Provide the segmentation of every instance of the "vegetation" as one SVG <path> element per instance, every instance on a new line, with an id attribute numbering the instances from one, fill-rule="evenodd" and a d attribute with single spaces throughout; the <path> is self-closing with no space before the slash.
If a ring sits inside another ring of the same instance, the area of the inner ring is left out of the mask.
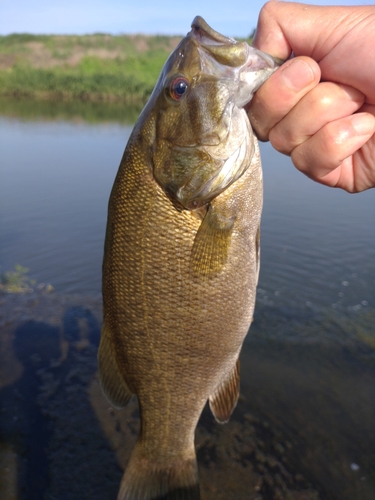
<path id="1" fill-rule="evenodd" d="M 101 35 L 79 36 L 43 36 L 20 34 L 0 37 L 0 94 L 8 96 L 20 97 L 24 96 L 45 99 L 77 99 L 97 101 L 122 101 L 128 104 L 144 104 L 152 90 L 161 68 L 169 54 L 178 43 L 180 37 L 150 36 L 119 36 Z"/>
<path id="2" fill-rule="evenodd" d="M 31 279 L 27 275 L 29 269 L 22 266 L 16 263 L 14 271 L 8 271 L 3 274 L 0 274 L 0 292 L 13 293 L 25 293 L 34 291 L 32 287 L 36 285 L 36 281 Z M 49 292 L 53 291 L 53 287 L 49 285 L 42 284 L 37 286 L 38 290 Z"/>
<path id="3" fill-rule="evenodd" d="M 56 36 L 21 34 L 14 34 L 0 37 L 0 96 L 25 97 L 39 99 L 71 100 L 75 99 L 88 100 L 96 102 L 104 101 L 123 102 L 129 105 L 140 107 L 145 103 L 153 88 L 165 60 L 178 43 L 182 37 L 133 35 L 114 36 L 103 34 L 76 36 Z"/>
<path id="4" fill-rule="evenodd" d="M 10 293 L 20 293 L 27 292 L 31 290 L 31 286 L 35 284 L 35 281 L 29 279 L 27 275 L 28 269 L 16 263 L 14 271 L 8 271 L 1 275 L 0 276 L 0 290 Z"/>

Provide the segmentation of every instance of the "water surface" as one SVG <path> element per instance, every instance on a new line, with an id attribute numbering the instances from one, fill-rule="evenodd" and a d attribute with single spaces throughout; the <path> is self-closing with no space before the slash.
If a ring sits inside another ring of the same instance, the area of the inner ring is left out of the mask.
<path id="1" fill-rule="evenodd" d="M 1 169 L 0 198 L 1 202 L 0 259 L 2 270 L 10 270 L 17 262 L 29 268 L 31 276 L 39 281 L 51 283 L 58 291 L 94 294 L 100 292 L 100 268 L 106 219 L 106 208 L 111 187 L 132 126 L 111 122 L 92 124 L 74 121 L 34 121 L 3 117 L 0 121 L 1 153 Z M 275 152 L 268 143 L 262 146 L 264 170 L 265 197 L 262 224 L 262 261 L 259 288 L 259 300 L 270 305 L 319 308 L 332 307 L 347 310 L 374 306 L 375 290 L 375 190 L 355 195 L 321 186 L 304 177 L 291 166 L 290 159 Z"/>
<path id="2" fill-rule="evenodd" d="M 305 494 L 281 498 L 371 500 L 375 495 L 375 190 L 354 195 L 315 184 L 294 169 L 289 159 L 265 144 L 262 148 L 265 188 L 261 238 L 261 269 L 255 318 L 242 354 L 242 399 L 229 426 L 212 431 L 212 421 L 205 417 L 199 434 L 205 444 L 215 437 L 228 445 L 228 457 L 220 464 L 220 443 L 214 453 L 207 443 L 200 453 L 203 481 L 209 498 L 221 498 L 222 491 L 206 478 L 226 475 L 228 459 L 234 448 L 241 451 L 232 464 L 235 477 L 227 478 L 223 488 L 233 492 L 225 498 L 276 499 L 278 473 L 285 488 Z M 75 333 L 80 332 L 82 318 L 96 316 L 96 333 L 100 322 L 100 278 L 107 205 L 110 190 L 132 126 L 120 119 L 121 108 L 106 115 L 106 108 L 86 109 L 81 119 L 78 110 L 62 108 L 46 111 L 39 107 L 34 118 L 31 105 L 18 103 L 15 108 L 6 109 L 0 119 L 0 272 L 9 271 L 18 263 L 30 269 L 29 275 L 40 283 L 51 283 L 56 291 L 47 302 L 31 295 L 16 302 L 4 299 L 0 305 L 0 323 L 7 336 L 7 350 L 28 318 L 31 335 L 37 335 L 40 324 L 71 342 L 72 336 L 64 318 L 76 314 Z M 251 471 L 274 483 L 271 489 L 265 479 L 257 491 L 244 490 L 241 477 L 250 481 Z M 36 371 L 35 394 L 44 394 L 51 369 L 47 362 L 42 386 L 38 381 L 43 371 Z M 90 366 L 90 375 L 81 379 L 89 384 L 95 370 L 95 351 L 93 347 L 89 362 L 77 355 L 82 366 Z M 237 442 L 253 442 L 248 428 L 257 428 L 261 434 L 253 451 Z M 63 498 L 64 479 L 49 484 L 57 497 Z M 51 450 L 47 463 L 59 463 L 53 450 L 54 437 L 42 446 Z M 42 411 L 54 419 L 56 402 L 49 401 Z M 56 388 L 71 383 L 61 367 Z M 10 367 L 0 385 L 11 388 Z M 0 356 L 4 367 L 11 359 L 0 346 Z M 119 445 L 113 433 L 108 437 L 114 450 Z M 107 415 L 101 414 L 103 430 L 108 428 Z M 214 466 L 204 458 L 206 447 Z M 85 425 L 75 413 L 78 428 Z M 270 424 L 274 438 L 268 442 Z M 33 369 L 25 362 L 25 371 Z"/>

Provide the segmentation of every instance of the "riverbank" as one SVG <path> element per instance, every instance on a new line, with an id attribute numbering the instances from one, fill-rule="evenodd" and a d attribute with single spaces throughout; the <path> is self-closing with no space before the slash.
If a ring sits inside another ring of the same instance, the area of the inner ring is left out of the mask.
<path id="1" fill-rule="evenodd" d="M 31 97 L 45 100 L 49 99 L 68 100 L 77 99 L 94 101 L 121 101 L 128 104 L 144 104 L 152 90 L 161 68 L 169 54 L 179 42 L 180 37 L 133 35 L 114 36 L 103 34 L 76 36 L 58 36 L 16 34 L 0 37 L 0 94 L 15 97 Z"/>

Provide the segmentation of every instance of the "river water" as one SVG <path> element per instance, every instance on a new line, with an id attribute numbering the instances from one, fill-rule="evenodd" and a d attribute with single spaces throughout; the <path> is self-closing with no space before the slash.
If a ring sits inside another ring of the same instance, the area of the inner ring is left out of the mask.
<path id="1" fill-rule="evenodd" d="M 23 120 L 2 116 L 0 120 L 1 154 L 1 172 L 0 195 L 1 204 L 0 259 L 2 270 L 11 270 L 16 262 L 30 269 L 30 276 L 38 281 L 51 283 L 58 292 L 96 294 L 100 292 L 100 268 L 102 256 L 107 202 L 113 181 L 132 126 L 110 122 L 92 124 L 82 121 L 41 121 Z M 335 308 L 346 311 L 374 306 L 375 290 L 375 192 L 370 190 L 361 194 L 353 195 L 315 184 L 292 168 L 290 160 L 274 151 L 269 144 L 263 144 L 262 151 L 264 170 L 265 199 L 262 223 L 262 261 L 258 295 L 261 303 L 286 307 Z"/>
<path id="2" fill-rule="evenodd" d="M 297 467 L 323 499 L 375 499 L 375 189 L 354 196 L 315 184 L 294 169 L 289 159 L 265 144 L 261 146 L 264 170 L 264 205 L 261 236 L 261 268 L 255 318 L 242 354 L 242 410 L 277 427 L 294 447 L 290 467 Z M 60 112 L 33 110 L 31 103 L 18 103 L 0 115 L 0 272 L 10 271 L 17 263 L 29 268 L 29 276 L 38 282 L 53 284 L 55 298 L 73 295 L 95 300 L 100 296 L 101 264 L 108 197 L 127 140 L 132 128 L 117 110 L 109 116 L 78 111 Z M 263 499 L 275 498 L 263 488 Z M 233 494 L 232 498 L 257 498 Z"/>

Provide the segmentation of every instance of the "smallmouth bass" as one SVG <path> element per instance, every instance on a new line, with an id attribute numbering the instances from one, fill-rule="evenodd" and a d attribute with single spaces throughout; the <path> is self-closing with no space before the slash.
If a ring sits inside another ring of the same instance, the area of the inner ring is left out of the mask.
<path id="1" fill-rule="evenodd" d="M 118 500 L 199 499 L 198 475 L 194 444 L 195 427 L 207 400 L 217 421 L 227 422 L 239 397 L 239 353 L 252 320 L 259 269 L 259 230 L 262 205 L 262 174 L 258 144 L 243 107 L 279 64 L 270 56 L 216 32 L 199 16 L 194 19 L 191 30 L 167 60 L 152 94 L 135 126 L 124 153 L 110 197 L 103 267 L 103 297 L 104 317 L 98 358 L 101 383 L 104 393 L 115 407 L 122 408 L 135 393 L 140 407 L 141 433 L 121 482 Z"/>

